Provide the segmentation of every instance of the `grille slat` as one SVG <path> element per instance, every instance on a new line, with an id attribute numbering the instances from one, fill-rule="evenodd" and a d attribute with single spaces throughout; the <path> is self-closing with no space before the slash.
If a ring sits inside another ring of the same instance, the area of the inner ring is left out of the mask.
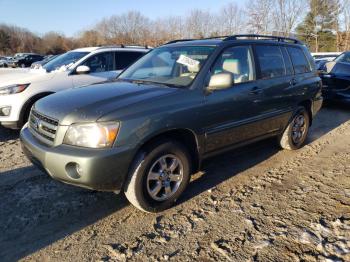
<path id="1" fill-rule="evenodd" d="M 54 119 L 48 117 L 32 109 L 30 114 L 29 121 L 29 129 L 34 136 L 39 140 L 44 143 L 48 145 L 53 145 L 56 136 L 56 132 L 58 127 L 58 121 Z"/>

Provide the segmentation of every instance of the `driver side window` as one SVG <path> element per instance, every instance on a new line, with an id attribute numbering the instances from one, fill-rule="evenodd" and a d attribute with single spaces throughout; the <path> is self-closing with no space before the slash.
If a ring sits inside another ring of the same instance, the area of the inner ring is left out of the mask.
<path id="1" fill-rule="evenodd" d="M 255 75 L 254 66 L 251 49 L 249 46 L 235 46 L 237 47 L 232 47 L 225 50 L 219 57 L 212 69 L 212 75 L 223 73 L 231 73 L 235 84 L 242 83 L 250 81 L 255 80 Z"/>
<path id="2" fill-rule="evenodd" d="M 87 59 L 82 65 L 88 66 L 90 69 L 90 73 L 97 73 L 102 72 L 113 71 L 115 67 L 114 64 L 114 53 L 110 52 L 105 52 L 107 53 L 101 53 L 93 56 Z"/>

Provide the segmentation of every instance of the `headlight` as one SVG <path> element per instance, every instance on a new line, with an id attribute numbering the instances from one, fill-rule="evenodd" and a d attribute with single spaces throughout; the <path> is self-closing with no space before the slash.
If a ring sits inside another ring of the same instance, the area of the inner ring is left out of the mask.
<path id="1" fill-rule="evenodd" d="M 117 136 L 119 129 L 120 124 L 115 122 L 110 122 L 106 123 L 98 123 L 78 124 L 74 124 L 69 127 L 65 135 L 64 142 L 62 143 L 76 146 L 92 148 L 103 148 L 112 146 Z"/>
<path id="2" fill-rule="evenodd" d="M 16 85 L 11 85 L 3 87 L 0 87 L 0 95 L 6 95 L 19 93 L 24 91 L 30 84 L 14 84 Z"/>

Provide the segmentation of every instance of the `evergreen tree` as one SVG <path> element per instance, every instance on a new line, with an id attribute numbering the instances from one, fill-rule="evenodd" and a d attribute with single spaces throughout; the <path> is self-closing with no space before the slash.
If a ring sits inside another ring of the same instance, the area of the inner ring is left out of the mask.
<path id="1" fill-rule="evenodd" d="M 339 0 L 309 0 L 309 11 L 306 16 L 303 22 L 297 27 L 297 31 L 299 38 L 305 42 L 309 46 L 312 51 L 317 52 L 323 52 L 332 51 L 336 50 L 336 36 L 338 29 L 338 18 L 340 5 L 339 4 Z"/>

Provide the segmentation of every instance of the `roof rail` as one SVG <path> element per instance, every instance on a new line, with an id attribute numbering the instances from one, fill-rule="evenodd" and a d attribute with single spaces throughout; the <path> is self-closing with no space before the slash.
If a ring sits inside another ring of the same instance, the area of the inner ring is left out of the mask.
<path id="1" fill-rule="evenodd" d="M 174 43 L 179 42 L 189 41 L 193 41 L 197 39 L 175 39 L 177 40 L 172 40 L 164 44 L 165 45 Z"/>
<path id="2" fill-rule="evenodd" d="M 303 44 L 300 40 L 293 38 L 278 36 L 267 35 L 251 34 L 242 34 L 238 35 L 235 35 L 229 36 L 224 39 L 224 41 L 237 40 L 239 39 L 237 38 L 253 38 L 265 40 L 275 40 L 281 42 L 292 42 L 296 44 Z"/>
<path id="3" fill-rule="evenodd" d="M 253 38 L 265 40 L 275 40 L 281 42 L 291 42 L 297 44 L 303 44 L 300 40 L 293 38 L 278 36 L 267 35 L 253 34 L 238 34 L 240 35 L 224 36 L 217 36 L 204 38 L 196 39 L 179 39 L 170 41 L 164 44 L 165 45 L 180 42 L 190 41 L 199 40 L 221 39 L 223 39 L 223 41 L 238 40 L 240 39 L 238 38 Z"/>
<path id="4" fill-rule="evenodd" d="M 98 46 L 98 49 L 107 48 L 133 48 L 148 49 L 153 48 L 147 45 L 144 46 L 140 45 L 127 45 L 121 44 L 119 45 L 102 45 Z"/>
<path id="5" fill-rule="evenodd" d="M 223 39 L 227 38 L 229 36 L 215 36 L 213 37 L 202 38 L 196 39 L 180 39 L 172 40 L 164 44 L 165 45 L 174 43 L 179 42 L 192 41 L 199 40 L 203 40 L 218 39 L 222 38 Z"/>

